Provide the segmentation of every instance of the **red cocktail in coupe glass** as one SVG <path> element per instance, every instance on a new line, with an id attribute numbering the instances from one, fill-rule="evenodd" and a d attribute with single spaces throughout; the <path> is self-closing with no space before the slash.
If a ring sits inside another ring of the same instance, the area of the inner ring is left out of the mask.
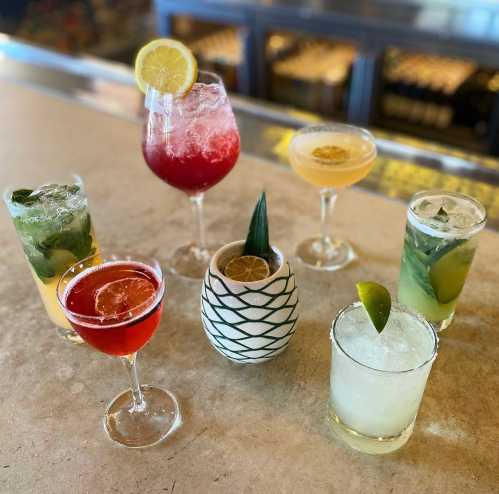
<path id="1" fill-rule="evenodd" d="M 84 259 L 68 269 L 59 282 L 57 291 L 59 303 L 75 331 L 91 346 L 102 352 L 120 357 L 128 370 L 132 387 L 118 395 L 107 408 L 104 420 L 105 429 L 111 439 L 125 446 L 137 448 L 151 446 L 163 440 L 182 423 L 177 399 L 169 391 L 147 385 L 139 385 L 136 366 L 136 354 L 149 340 L 158 327 L 163 308 L 163 297 L 165 290 L 165 283 L 159 263 L 154 259 L 138 255 L 116 253 L 105 257 L 101 254 Z"/>
<path id="2" fill-rule="evenodd" d="M 203 277 L 212 254 L 217 246 L 207 247 L 205 240 L 203 213 L 203 193 L 223 179 L 233 168 L 238 158 L 240 150 L 240 140 L 238 128 L 222 80 L 215 74 L 199 71 L 198 78 L 189 93 L 183 96 L 174 96 L 162 93 L 149 86 L 145 99 L 145 116 L 142 146 L 144 158 L 150 169 L 160 178 L 170 185 L 186 193 L 189 197 L 195 210 L 199 234 L 198 241 L 181 247 L 174 252 L 170 263 L 172 271 L 182 276 L 199 279 Z"/>

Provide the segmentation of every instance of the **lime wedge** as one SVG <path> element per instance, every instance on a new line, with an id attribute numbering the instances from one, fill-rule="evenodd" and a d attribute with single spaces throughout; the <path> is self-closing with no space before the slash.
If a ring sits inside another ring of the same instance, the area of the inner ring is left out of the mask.
<path id="1" fill-rule="evenodd" d="M 368 281 L 364 281 L 356 283 L 357 290 L 360 300 L 367 312 L 372 323 L 378 332 L 378 334 L 382 332 L 388 320 L 391 309 L 391 297 L 389 291 L 383 286 L 377 283 Z"/>
<path id="2" fill-rule="evenodd" d="M 436 262 L 431 265 L 429 272 L 429 276 L 432 287 L 437 299 L 441 303 L 449 303 L 458 297 L 463 288 L 474 254 L 474 249 L 469 246 L 464 242 L 438 259 Z"/>

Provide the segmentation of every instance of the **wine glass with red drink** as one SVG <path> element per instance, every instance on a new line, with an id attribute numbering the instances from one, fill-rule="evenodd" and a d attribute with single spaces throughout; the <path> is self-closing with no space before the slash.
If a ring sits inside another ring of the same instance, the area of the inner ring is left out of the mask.
<path id="1" fill-rule="evenodd" d="M 198 234 L 198 240 L 177 249 L 171 258 L 170 267 L 174 273 L 190 278 L 202 279 L 207 268 L 212 254 L 216 251 L 217 246 L 210 247 L 206 244 L 203 214 L 203 201 L 204 193 L 223 179 L 233 168 L 238 158 L 240 150 L 240 136 L 231 106 L 222 81 L 216 74 L 199 71 L 197 80 L 190 91 L 182 96 L 162 93 L 151 87 L 148 88 L 145 99 L 145 115 L 142 146 L 144 159 L 151 170 L 160 178 L 170 185 L 186 193 L 191 201 L 196 215 Z"/>
<path id="2" fill-rule="evenodd" d="M 139 384 L 136 365 L 136 353 L 147 343 L 158 327 L 163 309 L 163 296 L 165 292 L 165 282 L 160 265 L 155 259 L 133 254 L 113 253 L 106 257 L 101 254 L 94 255 L 76 263 L 63 274 L 57 288 L 58 300 L 65 314 L 75 331 L 91 346 L 102 352 L 120 357 L 128 371 L 131 387 L 114 398 L 108 407 L 104 419 L 105 429 L 111 439 L 127 447 L 138 448 L 155 445 L 164 439 L 181 425 L 181 417 L 178 403 L 174 395 L 168 391 L 154 386 Z"/>

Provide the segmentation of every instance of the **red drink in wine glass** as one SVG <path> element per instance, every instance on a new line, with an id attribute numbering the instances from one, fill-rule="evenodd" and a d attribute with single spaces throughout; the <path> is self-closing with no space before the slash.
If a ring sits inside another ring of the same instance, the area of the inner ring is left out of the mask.
<path id="1" fill-rule="evenodd" d="M 65 303 L 68 310 L 88 317 L 87 319 L 80 317 L 72 321 L 73 327 L 85 341 L 102 352 L 119 356 L 128 355 L 138 351 L 150 338 L 159 324 L 163 305 L 161 294 L 161 283 L 154 271 L 143 263 L 124 261 L 116 261 L 91 268 L 81 273 L 70 282 L 66 290 Z"/>
<path id="2" fill-rule="evenodd" d="M 157 176 L 170 185 L 186 193 L 195 207 L 199 232 L 199 240 L 178 248 L 171 258 L 170 266 L 173 272 L 185 277 L 201 279 L 205 272 L 212 254 L 218 248 L 206 246 L 202 208 L 204 192 L 222 180 L 232 169 L 236 163 L 240 152 L 240 137 L 235 118 L 222 81 L 216 74 L 199 71 L 197 81 L 189 92 L 181 97 L 161 93 L 153 88 L 149 87 L 146 94 L 142 147 L 144 159 L 149 167 Z"/>
<path id="3" fill-rule="evenodd" d="M 145 256 L 115 253 L 106 256 L 101 253 L 82 260 L 70 267 L 60 279 L 57 289 L 58 300 L 67 318 L 77 333 L 91 346 L 107 354 L 119 356 L 127 369 L 131 384 L 130 388 L 116 396 L 108 407 L 104 419 L 105 429 L 111 439 L 127 447 L 138 448 L 151 446 L 163 440 L 181 425 L 181 418 L 178 403 L 174 395 L 168 391 L 158 387 L 139 384 L 136 365 L 136 352 L 147 343 L 158 327 L 163 308 L 163 297 L 165 290 L 165 282 L 160 265 L 156 260 Z"/>
<path id="4" fill-rule="evenodd" d="M 146 110 L 144 132 L 142 146 L 144 158 L 150 169 L 160 178 L 172 186 L 190 195 L 202 193 L 214 186 L 228 174 L 236 163 L 240 150 L 240 138 L 229 101 L 221 85 L 196 83 L 188 95 L 181 100 L 181 104 L 172 99 L 163 101 L 167 106 L 166 110 L 160 103 L 151 103 L 152 108 Z"/>

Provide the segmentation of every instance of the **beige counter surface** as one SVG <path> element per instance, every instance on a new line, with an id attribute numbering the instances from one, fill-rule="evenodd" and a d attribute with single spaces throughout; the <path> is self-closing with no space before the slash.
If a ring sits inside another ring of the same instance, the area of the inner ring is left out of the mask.
<path id="1" fill-rule="evenodd" d="M 106 403 L 129 384 L 119 361 L 83 346 L 71 346 L 58 338 L 43 309 L 5 208 L 0 218 L 0 493 L 145 493 L 149 494 L 218 493 L 499 493 L 499 235 L 484 230 L 478 253 L 458 310 L 456 322 L 441 339 L 439 354 L 432 371 L 412 439 L 401 451 L 384 457 L 366 456 L 343 447 L 332 439 L 326 421 L 330 359 L 329 326 L 338 309 L 354 300 L 357 279 L 376 279 L 395 292 L 405 221 L 405 205 L 352 188 L 339 197 L 335 222 L 337 232 L 351 239 L 362 257 L 349 268 L 334 274 L 315 273 L 296 266 L 301 302 L 298 329 L 287 351 L 272 362 L 258 366 L 235 366 L 212 350 L 201 328 L 199 310 L 200 283 L 184 281 L 169 275 L 164 316 L 157 333 L 138 357 L 142 383 L 160 384 L 178 394 L 185 423 L 170 441 L 149 450 L 129 450 L 112 445 L 103 432 L 101 419 Z M 140 130 L 137 125 L 52 96 L 2 83 L 0 87 L 0 187 L 46 180 L 65 169 L 77 171 L 85 180 L 95 226 L 101 245 L 157 256 L 164 264 L 175 247 L 190 239 L 191 213 L 186 197 L 158 180 L 145 166 L 140 149 Z M 290 256 L 299 239 L 316 232 L 319 206 L 317 192 L 283 168 L 243 155 L 234 171 L 207 195 L 206 212 L 209 238 L 226 242 L 243 237 L 256 197 L 262 188 L 267 189 L 272 241 Z"/>

